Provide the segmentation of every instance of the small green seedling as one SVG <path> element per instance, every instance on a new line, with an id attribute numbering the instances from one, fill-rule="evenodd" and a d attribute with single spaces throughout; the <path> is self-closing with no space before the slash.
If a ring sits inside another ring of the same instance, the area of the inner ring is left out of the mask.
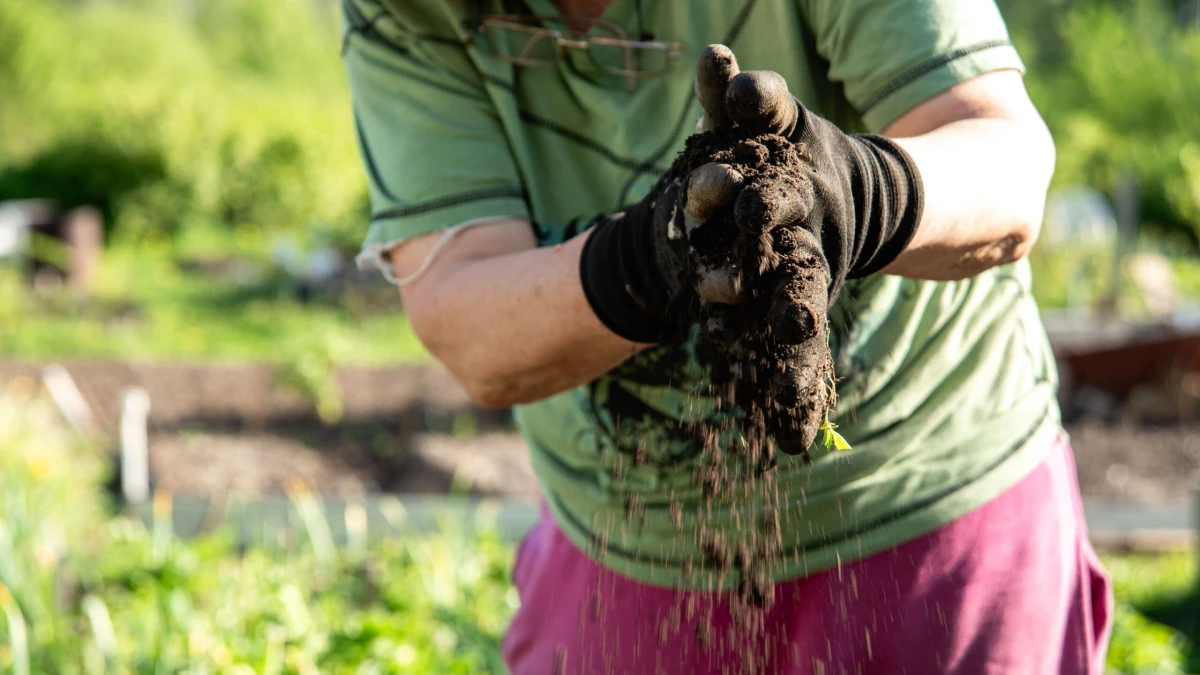
<path id="1" fill-rule="evenodd" d="M 840 434 L 835 431 L 837 425 L 831 422 L 826 418 L 819 428 L 821 433 L 820 442 L 826 450 L 835 450 L 840 451 L 852 449 L 850 445 Z"/>

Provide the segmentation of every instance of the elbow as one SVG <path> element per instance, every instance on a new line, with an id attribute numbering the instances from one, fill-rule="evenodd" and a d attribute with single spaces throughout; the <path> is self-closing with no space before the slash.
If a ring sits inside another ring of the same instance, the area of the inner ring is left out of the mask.
<path id="1" fill-rule="evenodd" d="M 516 395 L 517 388 L 510 378 L 491 372 L 485 363 L 481 363 L 462 352 L 453 352 L 426 344 L 427 348 L 434 356 L 452 375 L 473 403 L 485 409 L 498 410 L 510 407 L 521 402 Z"/>
<path id="2" fill-rule="evenodd" d="M 435 316 L 409 310 L 409 319 L 415 334 L 431 355 L 448 370 L 470 399 L 478 406 L 491 410 L 504 409 L 518 403 L 514 395 L 515 388 L 509 378 L 494 372 L 487 359 L 478 353 L 478 346 L 448 337 L 440 329 Z"/>
<path id="3" fill-rule="evenodd" d="M 1014 216 L 1009 251 L 1009 262 L 1015 262 L 1025 258 L 1030 254 L 1039 237 L 1044 217 L 1048 192 L 1056 164 L 1056 148 L 1052 135 L 1039 115 L 1029 123 L 1028 138 L 1030 169 L 1028 173 L 1029 183 L 1026 188 L 1028 197 L 1024 202 L 1026 206 Z"/>
<path id="4" fill-rule="evenodd" d="M 1036 243 L 1040 232 L 1044 205 L 1035 209 L 1030 209 L 1025 213 L 1014 213 L 1008 221 L 1004 234 L 997 239 L 972 252 L 961 266 L 970 276 L 988 269 L 1017 262 L 1027 257 Z M 1043 205 L 1045 200 L 1044 191 L 1040 199 Z"/>
<path id="5" fill-rule="evenodd" d="M 513 394 L 514 389 L 506 382 L 500 380 L 474 377 L 472 378 L 456 377 L 470 398 L 476 405 L 489 410 L 500 410 L 508 408 L 521 402 Z"/>
<path id="6" fill-rule="evenodd" d="M 991 267 L 1005 265 L 1017 262 L 1027 257 L 1036 242 L 1040 228 L 1040 221 L 1035 221 L 1031 219 L 1022 219 L 1014 221 L 1011 225 L 1009 234 L 993 245 L 991 255 L 985 255 L 985 267 Z"/>
<path id="7" fill-rule="evenodd" d="M 519 389 L 522 383 L 517 376 L 504 368 L 505 355 L 499 354 L 486 338 L 465 328 L 455 317 L 462 311 L 452 295 L 445 292 L 446 285 L 430 284 L 427 277 L 422 284 L 404 288 L 401 292 L 404 309 L 414 334 L 429 353 L 447 369 L 470 399 L 476 404 L 487 409 L 503 409 L 525 401 L 520 399 Z"/>
<path id="8" fill-rule="evenodd" d="M 438 358 L 445 365 L 473 403 L 487 410 L 502 410 L 522 402 L 516 394 L 518 388 L 511 378 L 488 369 L 487 364 L 472 362 L 468 359 L 462 358 L 455 360 Z"/>
<path id="9" fill-rule="evenodd" d="M 1014 209 L 1010 213 L 1007 232 L 982 255 L 985 268 L 1013 263 L 1028 257 L 1039 238 L 1044 216 L 1047 197 L 1056 162 L 1056 149 L 1052 136 L 1040 117 L 1035 116 L 1024 124 L 1026 169 L 1023 173 L 1024 181 L 1016 186 L 1024 198 L 1007 202 Z"/>

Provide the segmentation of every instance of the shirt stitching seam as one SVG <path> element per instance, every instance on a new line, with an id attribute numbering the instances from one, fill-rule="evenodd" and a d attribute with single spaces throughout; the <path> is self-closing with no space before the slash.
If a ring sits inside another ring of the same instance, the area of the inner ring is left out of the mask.
<path id="1" fill-rule="evenodd" d="M 386 9 L 382 8 L 373 17 L 369 18 L 359 10 L 352 0 L 343 0 L 343 14 L 346 18 L 347 26 L 341 45 L 341 53 L 344 57 L 349 47 L 351 38 L 356 34 L 368 38 L 375 36 L 384 43 L 392 47 L 401 53 L 407 53 L 407 49 L 401 45 L 395 42 L 376 29 L 376 25 L 379 20 L 390 15 Z"/>
<path id="2" fill-rule="evenodd" d="M 411 204 L 389 208 L 372 215 L 371 222 L 375 223 L 382 220 L 407 217 L 464 204 L 488 199 L 511 198 L 525 200 L 526 196 L 524 191 L 519 188 L 488 188 L 464 192 Z"/>
<path id="3" fill-rule="evenodd" d="M 904 71 L 890 80 L 865 99 L 860 108 L 862 115 L 879 104 L 889 96 L 923 76 L 937 69 L 954 61 L 979 52 L 1002 47 L 1012 47 L 1012 42 L 1007 39 L 995 39 L 981 42 L 954 50 L 931 58 Z"/>
<path id="4" fill-rule="evenodd" d="M 557 134 L 564 138 L 596 152 L 620 167 L 636 171 L 640 174 L 652 174 L 665 172 L 664 168 L 655 166 L 652 162 L 640 162 L 633 159 L 622 157 L 601 144 L 579 133 L 540 116 L 526 109 L 518 107 L 518 112 L 521 119 L 527 123 Z M 484 81 L 515 95 L 515 88 L 512 83 L 493 75 L 481 73 Z"/>

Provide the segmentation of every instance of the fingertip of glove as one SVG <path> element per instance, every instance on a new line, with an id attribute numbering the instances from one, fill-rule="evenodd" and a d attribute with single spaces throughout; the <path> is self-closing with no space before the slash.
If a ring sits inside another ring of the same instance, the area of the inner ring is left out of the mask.
<path id="1" fill-rule="evenodd" d="M 726 90 L 725 108 L 728 115 L 734 123 L 758 133 L 774 133 L 787 135 L 794 127 L 799 115 L 795 100 L 790 94 L 786 80 L 778 73 L 771 71 L 745 71 L 733 77 Z"/>
<path id="2" fill-rule="evenodd" d="M 695 91 L 707 118 L 706 127 L 711 129 L 724 124 L 726 120 L 725 105 L 726 91 L 732 79 L 738 74 L 739 70 L 736 58 L 732 51 L 724 45 L 714 44 L 705 48 L 698 61 Z"/>
<path id="3" fill-rule="evenodd" d="M 698 64 L 698 75 L 706 75 L 710 73 L 728 73 L 730 79 L 737 73 L 737 64 L 736 57 L 730 48 L 722 44 L 710 44 L 704 48 L 700 56 Z"/>

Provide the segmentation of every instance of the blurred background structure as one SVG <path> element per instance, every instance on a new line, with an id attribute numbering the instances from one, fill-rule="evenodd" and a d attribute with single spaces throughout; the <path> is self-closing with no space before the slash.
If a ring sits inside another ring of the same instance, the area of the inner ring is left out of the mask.
<path id="1" fill-rule="evenodd" d="M 503 672 L 495 645 L 516 600 L 507 577 L 513 541 L 535 514 L 536 484 L 506 414 L 477 410 L 444 372 L 432 365 L 407 325 L 395 289 L 351 266 L 369 211 L 339 55 L 339 4 L 332 0 L 0 0 L 0 449 L 0 672 Z M 1091 527 L 1117 582 L 1119 609 L 1109 664 L 1115 673 L 1200 673 L 1200 607 L 1194 538 L 1200 461 L 1200 0 L 999 0 L 1029 72 L 1025 82 L 1057 139 L 1058 165 L 1042 238 L 1032 256 L 1037 296 L 1060 363 L 1062 405 L 1076 451 Z"/>

